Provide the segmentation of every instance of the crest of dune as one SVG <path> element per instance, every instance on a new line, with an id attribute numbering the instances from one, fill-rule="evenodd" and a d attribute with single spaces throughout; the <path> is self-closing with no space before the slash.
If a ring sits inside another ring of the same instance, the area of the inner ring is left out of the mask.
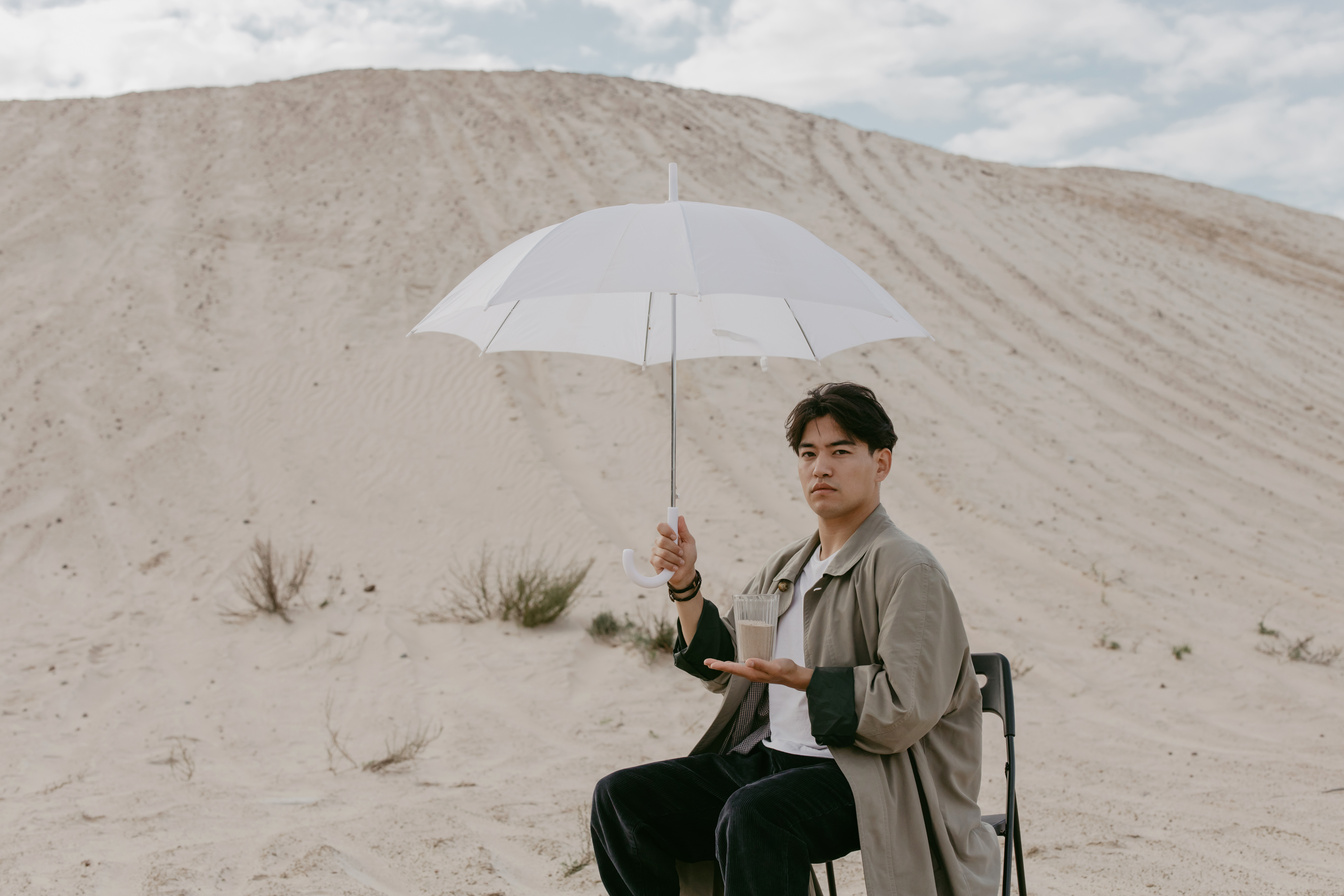
<path id="1" fill-rule="evenodd" d="M 593 642 L 582 630 L 596 611 L 667 613 L 657 591 L 637 596 L 619 569 L 620 548 L 647 545 L 666 501 L 667 369 L 554 353 L 481 356 L 463 339 L 403 335 L 462 277 L 513 239 L 594 206 L 664 199 L 666 162 L 680 165 L 682 199 L 762 208 L 799 222 L 865 269 L 937 338 L 871 344 L 816 363 L 705 360 L 679 366 L 681 499 L 712 595 L 729 596 L 775 548 L 809 531 L 782 420 L 808 385 L 847 378 L 873 386 L 900 434 L 883 503 L 947 568 L 976 651 L 1004 652 L 1017 667 L 1019 785 L 1029 884 L 1056 892 L 1328 893 L 1339 887 L 1344 776 L 1343 666 L 1289 661 L 1283 646 L 1310 636 L 1313 649 L 1344 644 L 1344 221 L 1197 184 L 1101 169 L 1031 169 L 981 162 L 765 103 L 621 79 L 548 73 L 354 71 L 241 88 L 180 90 L 103 99 L 0 103 L 0 606 L 1 892 L 601 893 L 586 851 L 588 793 L 610 769 L 685 752 L 718 700 L 671 666 Z M 524 544 L 595 564 L 574 612 L 550 629 L 425 621 L 451 586 L 451 569 L 481 551 Z M 295 620 L 229 621 L 236 575 L 257 535 L 288 552 L 311 546 L 316 562 Z M 375 775 L 329 762 L 332 729 L 355 759 L 376 758 L 389 737 L 421 724 L 444 731 L 405 772 Z M 987 724 L 984 811 L 1001 798 L 998 735 Z M 862 892 L 857 856 L 840 863 L 842 891 Z"/>

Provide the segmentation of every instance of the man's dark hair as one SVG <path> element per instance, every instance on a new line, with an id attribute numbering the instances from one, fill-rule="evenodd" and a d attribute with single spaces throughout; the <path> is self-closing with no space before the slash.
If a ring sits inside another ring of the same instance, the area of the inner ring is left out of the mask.
<path id="1" fill-rule="evenodd" d="M 797 453 L 807 425 L 817 419 L 830 416 L 848 436 L 867 445 L 870 454 L 879 449 L 894 447 L 897 437 L 890 419 L 871 389 L 851 382 L 825 383 L 812 389 L 792 410 L 786 423 L 786 437 L 792 449 Z"/>

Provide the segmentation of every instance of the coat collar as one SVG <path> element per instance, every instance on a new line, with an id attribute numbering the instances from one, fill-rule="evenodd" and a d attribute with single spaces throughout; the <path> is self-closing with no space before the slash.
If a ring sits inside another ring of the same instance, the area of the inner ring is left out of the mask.
<path id="1" fill-rule="evenodd" d="M 883 506 L 879 504 L 860 526 L 832 557 L 825 572 L 825 576 L 840 576 L 848 572 L 867 552 L 881 531 L 893 525 Z M 799 551 L 790 559 L 775 577 L 776 584 L 786 581 L 792 584 L 820 544 L 819 534 L 815 531 Z"/>

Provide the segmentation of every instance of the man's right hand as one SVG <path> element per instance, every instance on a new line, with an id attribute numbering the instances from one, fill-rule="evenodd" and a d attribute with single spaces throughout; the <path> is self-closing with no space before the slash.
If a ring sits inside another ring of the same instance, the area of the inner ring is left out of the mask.
<path id="1" fill-rule="evenodd" d="M 668 523 L 660 523 L 657 528 L 659 533 L 653 545 L 650 557 L 651 565 L 658 571 L 670 569 L 675 571 L 668 584 L 675 588 L 684 588 L 690 585 L 694 579 L 697 554 L 695 541 L 688 529 L 684 516 L 679 516 L 678 521 L 678 532 L 674 534 Z"/>

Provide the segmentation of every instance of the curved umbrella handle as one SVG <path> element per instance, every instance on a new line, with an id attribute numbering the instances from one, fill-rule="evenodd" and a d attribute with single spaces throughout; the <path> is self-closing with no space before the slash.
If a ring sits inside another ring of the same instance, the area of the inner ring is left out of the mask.
<path id="1" fill-rule="evenodd" d="M 642 575 L 634 567 L 634 549 L 624 549 L 622 557 L 622 561 L 625 572 L 632 582 L 644 588 L 653 588 L 667 583 L 673 575 L 673 570 L 665 570 L 652 577 Z M 669 507 L 667 513 L 668 524 L 675 534 L 678 529 L 679 510 L 675 507 Z"/>

